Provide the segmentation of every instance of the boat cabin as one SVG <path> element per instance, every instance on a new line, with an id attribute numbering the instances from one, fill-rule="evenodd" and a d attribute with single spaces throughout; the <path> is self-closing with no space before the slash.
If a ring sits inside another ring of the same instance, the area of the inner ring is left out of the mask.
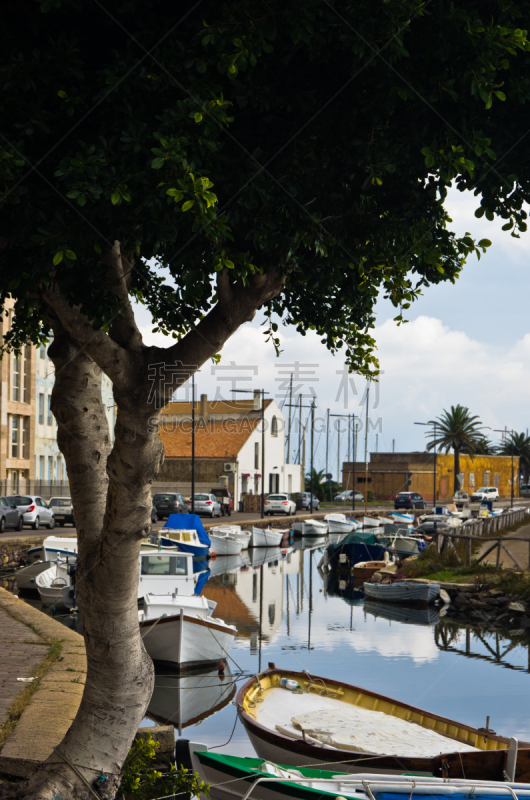
<path id="1" fill-rule="evenodd" d="M 140 572 L 138 597 L 143 598 L 147 593 L 158 594 L 176 594 L 190 596 L 194 594 L 195 584 L 193 565 L 193 558 L 191 554 L 178 551 L 169 552 L 166 550 L 162 552 L 156 552 L 151 549 L 143 549 L 140 553 Z"/>

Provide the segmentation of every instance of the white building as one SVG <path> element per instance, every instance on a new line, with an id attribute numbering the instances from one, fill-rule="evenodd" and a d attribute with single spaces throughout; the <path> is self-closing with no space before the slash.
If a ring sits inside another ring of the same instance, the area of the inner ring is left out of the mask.
<path id="1" fill-rule="evenodd" d="M 225 401 L 208 401 L 206 394 L 201 396 L 200 401 L 195 403 L 195 478 L 197 491 L 207 491 L 226 480 L 237 504 L 243 495 L 261 495 L 262 487 L 265 494 L 280 492 L 292 493 L 302 490 L 302 466 L 286 463 L 285 454 L 286 420 L 274 400 L 265 400 L 262 413 L 260 392 L 255 392 L 253 400 Z M 163 410 L 159 433 L 165 447 L 165 464 L 158 478 L 165 486 L 172 485 L 185 494 L 191 492 L 191 468 L 192 440 L 191 403 L 173 402 Z"/>
<path id="2" fill-rule="evenodd" d="M 55 378 L 55 372 L 54 365 L 47 353 L 47 348 L 42 344 L 37 352 L 36 363 L 35 402 L 35 439 L 34 454 L 35 462 L 34 469 L 35 481 L 40 484 L 61 485 L 67 485 L 67 478 L 65 462 L 57 443 L 57 422 L 51 410 L 51 396 Z M 103 374 L 102 389 L 102 399 L 104 403 L 112 442 L 114 438 L 115 418 L 115 408 L 111 381 Z M 38 491 L 44 492 L 44 488 Z"/>

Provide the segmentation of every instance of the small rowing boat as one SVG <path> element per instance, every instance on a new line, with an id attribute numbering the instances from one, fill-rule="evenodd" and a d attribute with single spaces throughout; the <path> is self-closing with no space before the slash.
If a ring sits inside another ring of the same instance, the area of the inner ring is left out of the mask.
<path id="1" fill-rule="evenodd" d="M 328 530 L 330 534 L 342 533 L 346 534 L 356 530 L 359 525 L 358 521 L 348 518 L 345 514 L 337 513 L 332 513 L 325 516 L 324 520 L 328 525 Z"/>
<path id="2" fill-rule="evenodd" d="M 505 783 L 490 780 L 446 779 L 429 776 L 382 775 L 371 773 L 350 774 L 343 771 L 339 772 L 301 766 L 295 769 L 291 767 L 257 758 L 245 758 L 222 753 L 209 752 L 206 745 L 189 742 L 180 747 L 180 756 L 184 764 L 199 774 L 203 781 L 209 784 L 209 797 L 215 800 L 278 800 L 335 800 L 340 797 L 355 800 L 409 800 L 420 795 L 425 800 L 441 800 L 446 797 L 455 800 L 509 800 L 530 798 L 530 784 L 513 782 L 516 770 L 515 747 L 508 752 Z M 320 766 L 327 767 L 323 753 L 323 762 Z"/>
<path id="3" fill-rule="evenodd" d="M 209 528 L 210 537 L 212 534 L 216 535 L 218 534 L 223 535 L 227 534 L 242 543 L 242 550 L 246 550 L 248 548 L 251 536 L 250 531 L 244 530 L 238 525 L 222 525 Z"/>
<path id="4" fill-rule="evenodd" d="M 270 529 L 263 529 L 253 526 L 250 543 L 251 547 L 279 547 L 283 539 L 283 530 L 278 531 Z"/>
<path id="5" fill-rule="evenodd" d="M 302 536 L 317 537 L 326 536 L 328 532 L 328 523 L 319 520 L 309 519 L 310 520 L 301 521 L 293 523 L 291 527 L 294 534 L 298 534 Z"/>
<path id="6" fill-rule="evenodd" d="M 389 562 L 382 560 L 376 561 L 365 561 L 356 563 L 353 568 L 353 575 L 355 579 L 360 580 L 369 581 L 375 573 L 388 566 Z"/>
<path id="7" fill-rule="evenodd" d="M 330 679 L 291 670 L 280 670 L 271 664 L 269 669 L 250 679 L 240 688 L 236 701 L 239 716 L 258 756 L 274 762 L 288 763 L 293 766 L 327 763 L 352 773 L 364 771 L 369 763 L 371 772 L 391 774 L 415 773 L 484 780 L 503 780 L 510 740 L 487 729 L 478 729 L 369 690 Z M 516 780 L 530 780 L 530 758 L 523 771 L 516 772 Z M 530 754 L 530 743 L 519 744 L 520 752 Z"/>
<path id="8" fill-rule="evenodd" d="M 374 600 L 393 603 L 418 604 L 426 605 L 434 602 L 439 596 L 441 587 L 437 584 L 416 583 L 411 581 L 396 581 L 398 582 L 388 584 L 367 582 L 363 584 L 363 590 L 366 596 Z"/>

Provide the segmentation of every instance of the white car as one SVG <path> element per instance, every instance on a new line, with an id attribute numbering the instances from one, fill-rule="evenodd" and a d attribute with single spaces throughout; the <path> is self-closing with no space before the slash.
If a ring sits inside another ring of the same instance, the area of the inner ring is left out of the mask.
<path id="1" fill-rule="evenodd" d="M 213 518 L 215 516 L 220 517 L 222 512 L 221 505 L 213 494 L 206 494 L 200 493 L 193 496 L 194 513 L 199 515 L 201 514 L 208 515 Z M 189 513 L 192 513 L 192 508 L 191 497 L 188 506 Z"/>
<path id="2" fill-rule="evenodd" d="M 499 493 L 497 487 L 482 487 L 473 492 L 471 499 L 472 502 L 495 501 L 499 499 Z"/>
<path id="3" fill-rule="evenodd" d="M 296 504 L 288 494 L 270 494 L 264 501 L 264 514 L 266 515 L 283 514 L 288 516 L 296 514 Z"/>
<path id="4" fill-rule="evenodd" d="M 14 502 L 16 506 L 23 514 L 23 519 L 24 525 L 30 525 L 34 530 L 38 530 L 41 524 L 46 526 L 50 530 L 54 528 L 55 524 L 55 519 L 53 510 L 40 496 L 18 495 L 8 496 L 7 500 Z"/>

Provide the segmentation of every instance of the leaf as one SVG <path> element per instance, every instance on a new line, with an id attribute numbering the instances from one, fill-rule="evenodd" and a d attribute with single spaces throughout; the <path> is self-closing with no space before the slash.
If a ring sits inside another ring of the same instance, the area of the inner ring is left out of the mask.
<path id="1" fill-rule="evenodd" d="M 430 154 L 426 156 L 425 160 L 425 164 L 427 167 L 431 167 L 434 163 L 435 160 L 433 155 L 431 154 Z"/>
<path id="2" fill-rule="evenodd" d="M 194 119 L 196 123 L 202 122 L 203 116 L 201 112 L 196 112 L 194 116 Z"/>
<path id="3" fill-rule="evenodd" d="M 198 60 L 196 66 L 198 72 L 202 74 L 206 72 L 207 67 L 206 63 L 201 60 Z"/>
<path id="4" fill-rule="evenodd" d="M 111 201 L 113 205 L 120 203 L 121 199 L 119 192 L 115 192 L 111 197 Z"/>
<path id="5" fill-rule="evenodd" d="M 154 169 L 159 169 L 164 165 L 165 159 L 160 157 L 156 157 L 151 163 L 151 167 Z"/>
<path id="6" fill-rule="evenodd" d="M 62 262 L 64 254 L 63 251 L 59 251 L 54 255 L 53 260 L 53 265 L 57 265 L 61 262 Z"/>
<path id="7" fill-rule="evenodd" d="M 78 201 L 77 201 L 80 206 L 84 206 L 85 205 L 87 200 L 85 195 L 83 194 L 82 194 L 78 197 Z"/>
<path id="8" fill-rule="evenodd" d="M 63 99 L 66 99 L 67 97 L 67 93 L 63 90 L 59 90 L 57 93 L 57 95 Z"/>
<path id="9" fill-rule="evenodd" d="M 504 92 L 500 91 L 495 91 L 495 94 L 498 99 L 502 101 L 504 101 L 506 100 L 506 96 Z"/>
<path id="10" fill-rule="evenodd" d="M 102 251 L 101 247 L 98 242 L 95 242 L 94 245 L 94 249 L 96 253 L 101 254 L 102 252 Z"/>
<path id="11" fill-rule="evenodd" d="M 194 204 L 194 201 L 192 200 L 187 200 L 182 206 L 182 211 L 184 212 L 192 208 Z"/>
<path id="12" fill-rule="evenodd" d="M 484 248 L 490 247 L 492 244 L 492 242 L 490 240 L 486 239 L 482 239 L 478 242 L 478 246 Z"/>
<path id="13" fill-rule="evenodd" d="M 72 260 L 72 261 L 77 259 L 76 254 L 71 250 L 66 250 L 65 253 L 66 257 L 70 260 Z"/>

